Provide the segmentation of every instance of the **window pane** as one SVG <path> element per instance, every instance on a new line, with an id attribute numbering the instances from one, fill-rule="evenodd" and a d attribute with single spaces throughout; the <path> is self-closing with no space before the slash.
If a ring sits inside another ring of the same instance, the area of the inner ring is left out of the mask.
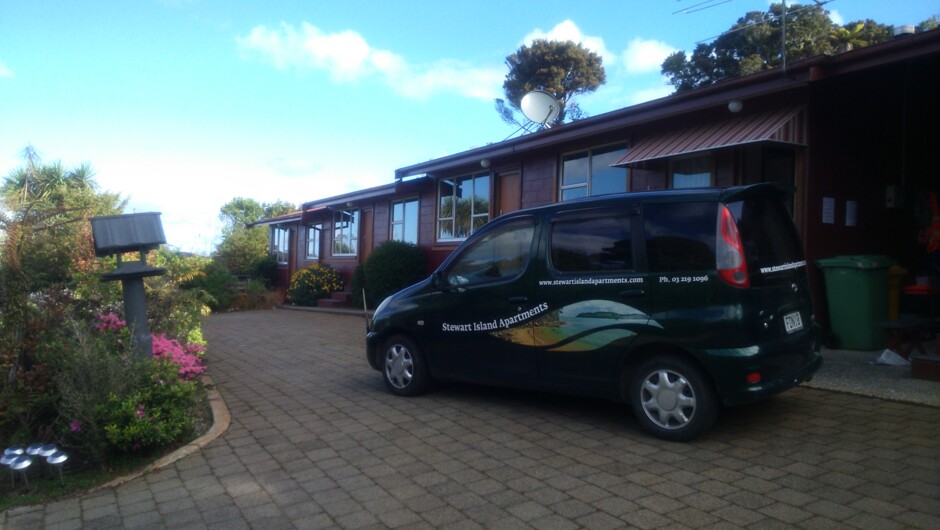
<path id="1" fill-rule="evenodd" d="M 454 195 L 455 189 L 453 180 L 441 180 L 439 187 L 439 219 L 452 218 L 454 215 Z"/>
<path id="2" fill-rule="evenodd" d="M 307 227 L 306 248 L 306 257 L 309 259 L 316 259 L 319 257 L 321 225 L 311 225 Z"/>
<path id="3" fill-rule="evenodd" d="M 562 190 L 562 201 L 566 201 L 587 196 L 587 187 L 577 187 L 579 188 L 574 188 Z"/>
<path id="4" fill-rule="evenodd" d="M 598 218 L 558 222 L 553 225 L 551 244 L 551 254 L 552 264 L 555 269 L 562 272 L 600 272 L 633 270 L 631 224 L 631 217 L 600 217 Z"/>
<path id="5" fill-rule="evenodd" d="M 333 255 L 355 255 L 357 251 L 358 225 L 359 210 L 353 210 L 351 211 L 344 211 L 334 212 L 334 222 Z"/>
<path id="6" fill-rule="evenodd" d="M 477 227 L 482 226 L 477 218 L 484 217 L 484 224 L 489 217 L 489 203 L 490 183 L 488 174 L 477 175 L 442 181 L 439 187 L 438 239 L 466 239 Z M 409 226 L 406 222 L 405 232 L 417 242 L 417 226 L 418 206 L 415 200 L 414 213 L 405 212 L 406 217 L 413 215 L 415 219 L 414 227 Z M 452 191 L 455 195 L 451 196 L 443 195 L 448 191 Z"/>
<path id="7" fill-rule="evenodd" d="M 441 220 L 438 224 L 438 239 L 445 240 L 454 239 L 453 226 L 453 221 L 449 220 Z"/>
<path id="8" fill-rule="evenodd" d="M 404 204 L 404 231 L 403 235 L 404 241 L 415 244 L 418 244 L 418 216 L 419 206 L 418 201 L 410 201 Z"/>
<path id="9" fill-rule="evenodd" d="M 740 202 L 731 203 L 727 205 L 735 218 L 746 254 L 745 258 L 749 271 L 752 286 L 760 286 L 778 282 L 792 282 L 792 274 L 803 272 L 798 269 L 785 268 L 781 270 L 773 270 L 777 266 L 795 263 L 804 260 L 802 246 L 790 216 L 782 202 L 771 197 L 753 197 Z M 769 272 L 760 272 L 766 268 Z"/>
<path id="10" fill-rule="evenodd" d="M 605 151 L 597 151 L 592 158 L 591 193 L 592 196 L 614 193 L 621 193 L 627 191 L 627 169 L 622 167 L 610 167 L 610 165 L 626 154 L 626 148 L 621 148 Z"/>
<path id="11" fill-rule="evenodd" d="M 701 157 L 688 158 L 672 161 L 673 183 L 673 188 L 709 187 L 711 184 L 711 160 L 710 156 L 699 156 Z"/>
<path id="12" fill-rule="evenodd" d="M 448 271 L 447 280 L 450 285 L 461 285 L 494 281 L 513 278 L 522 273 L 527 262 L 534 232 L 534 219 L 524 219 L 507 224 L 479 239 L 456 259 Z"/>
<path id="13" fill-rule="evenodd" d="M 714 269 L 716 262 L 715 251 L 716 229 L 716 208 L 714 203 L 684 203 L 679 206 L 671 205 L 648 204 L 644 206 L 645 232 L 648 264 L 650 271 L 657 272 L 682 271 Z"/>
<path id="14" fill-rule="evenodd" d="M 473 215 L 488 214 L 489 210 L 489 176 L 481 176 L 474 179 L 474 202 Z"/>
<path id="15" fill-rule="evenodd" d="M 403 209 L 404 211 L 404 203 L 399 202 L 393 204 L 393 211 L 392 222 L 402 222 L 404 218 Z"/>
<path id="16" fill-rule="evenodd" d="M 562 186 L 568 186 L 573 184 L 586 183 L 588 179 L 589 166 L 587 153 L 577 153 L 579 154 L 568 155 L 564 157 L 562 171 Z"/>

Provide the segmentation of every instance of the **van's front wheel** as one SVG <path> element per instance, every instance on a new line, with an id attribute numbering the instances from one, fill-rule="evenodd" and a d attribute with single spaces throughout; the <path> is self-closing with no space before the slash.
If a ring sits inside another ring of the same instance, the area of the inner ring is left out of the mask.
<path id="1" fill-rule="evenodd" d="M 420 349 L 412 339 L 403 335 L 395 335 L 385 342 L 382 371 L 384 382 L 391 393 L 402 396 L 414 396 L 423 393 L 427 388 L 430 378 L 425 359 Z"/>
<path id="2" fill-rule="evenodd" d="M 671 355 L 655 357 L 645 362 L 636 370 L 630 389 L 630 400 L 635 414 L 645 429 L 658 437 L 673 441 L 686 441 L 696 437 L 710 428 L 716 419 L 719 407 L 717 398 L 707 377 L 692 363 L 680 357 Z"/>

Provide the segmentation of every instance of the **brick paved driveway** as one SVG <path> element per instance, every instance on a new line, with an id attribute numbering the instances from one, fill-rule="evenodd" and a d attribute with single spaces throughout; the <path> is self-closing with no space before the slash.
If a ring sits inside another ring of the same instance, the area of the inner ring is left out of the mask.
<path id="1" fill-rule="evenodd" d="M 671 527 L 940 528 L 940 409 L 799 387 L 761 404 L 725 411 L 710 434 L 690 444 L 665 443 L 643 434 L 625 406 L 601 401 L 451 384 L 419 398 L 395 398 L 385 392 L 379 373 L 370 369 L 364 358 L 364 320 L 346 315 L 276 310 L 215 315 L 205 321 L 212 375 L 233 416 L 230 429 L 203 450 L 167 468 L 114 488 L 42 506 L 10 511 L 0 521 L 10 528 L 172 527 L 177 528 L 539 528 L 648 528 Z"/>

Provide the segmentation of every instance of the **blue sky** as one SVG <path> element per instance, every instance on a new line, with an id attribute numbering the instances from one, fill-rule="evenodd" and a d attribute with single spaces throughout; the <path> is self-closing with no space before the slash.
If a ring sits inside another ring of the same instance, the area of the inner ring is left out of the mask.
<path id="1" fill-rule="evenodd" d="M 578 102 L 591 116 L 668 95 L 672 91 L 658 71 L 663 58 L 675 50 L 691 51 L 697 42 L 717 36 L 747 11 L 767 9 L 767 0 L 730 0 L 703 11 L 681 14 L 703 0 L 515 1 L 394 1 L 84 0 L 0 0 L 0 176 L 24 165 L 22 150 L 31 144 L 47 162 L 62 161 L 67 167 L 89 162 L 101 187 L 130 199 L 128 212 L 160 211 L 169 245 L 208 255 L 219 240 L 219 208 L 238 195 L 266 202 L 282 199 L 294 204 L 391 182 L 394 169 L 505 139 L 516 131 L 498 118 L 493 105 L 507 71 L 503 59 L 523 44 L 540 37 L 579 41 L 603 57 L 608 83 Z M 869 18 L 888 25 L 917 24 L 940 12 L 940 2 L 919 0 L 835 0 L 825 5 L 837 23 Z"/>

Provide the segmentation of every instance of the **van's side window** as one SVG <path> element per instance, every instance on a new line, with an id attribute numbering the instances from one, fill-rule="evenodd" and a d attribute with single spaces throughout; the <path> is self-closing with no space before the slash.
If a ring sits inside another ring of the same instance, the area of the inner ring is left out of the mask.
<path id="1" fill-rule="evenodd" d="M 648 266 L 651 272 L 710 270 L 716 267 L 715 247 L 716 243 L 717 217 L 716 203 L 683 203 L 645 204 L 643 211 Z"/>
<path id="2" fill-rule="evenodd" d="M 551 246 L 551 259 L 553 268 L 560 272 L 604 272 L 629 271 L 634 269 L 631 229 L 632 216 L 602 216 L 593 218 L 555 221 L 552 225 Z"/>
<path id="3" fill-rule="evenodd" d="M 449 285 L 462 285 L 489 282 L 510 279 L 522 273 L 528 261 L 531 250 L 535 225 L 534 218 L 528 217 L 507 223 L 491 231 L 478 239 L 461 253 L 448 270 L 447 281 Z"/>

